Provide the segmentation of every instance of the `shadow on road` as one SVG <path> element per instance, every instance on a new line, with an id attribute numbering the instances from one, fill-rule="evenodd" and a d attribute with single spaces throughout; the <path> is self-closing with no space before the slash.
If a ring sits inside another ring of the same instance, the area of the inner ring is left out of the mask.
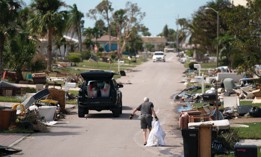
<path id="1" fill-rule="evenodd" d="M 128 106 L 123 106 L 123 108 L 122 106 L 123 110 L 131 110 L 134 109 Z"/>
<path id="2" fill-rule="evenodd" d="M 52 132 L 46 133 L 34 133 L 33 136 L 59 136 L 74 135 L 79 135 L 82 133 L 78 132 L 70 132 L 62 131 L 58 132 L 60 131 L 54 132 L 50 131 Z"/>
<path id="3" fill-rule="evenodd" d="M 99 119 L 110 118 L 114 120 L 129 120 L 129 118 L 130 114 L 126 113 L 121 114 L 120 117 L 114 117 L 112 113 L 91 113 L 87 115 L 86 119 L 90 118 L 95 119 Z"/>

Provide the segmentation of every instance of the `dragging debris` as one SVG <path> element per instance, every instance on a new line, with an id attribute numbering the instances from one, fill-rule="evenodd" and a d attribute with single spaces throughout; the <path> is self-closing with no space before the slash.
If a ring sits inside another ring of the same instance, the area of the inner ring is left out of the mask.
<path id="1" fill-rule="evenodd" d="M 161 146 L 165 145 L 164 139 L 166 134 L 165 133 L 161 127 L 159 121 L 157 120 L 158 121 L 153 121 L 153 126 L 151 131 L 150 132 L 147 142 L 146 146 Z"/>

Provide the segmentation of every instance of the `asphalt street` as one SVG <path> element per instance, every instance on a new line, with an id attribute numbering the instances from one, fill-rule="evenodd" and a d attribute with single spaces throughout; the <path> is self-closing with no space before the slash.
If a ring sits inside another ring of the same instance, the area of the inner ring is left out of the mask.
<path id="1" fill-rule="evenodd" d="M 127 75 L 117 80 L 125 85 L 121 90 L 123 93 L 123 114 L 117 118 L 113 117 L 111 111 L 91 111 L 86 118 L 78 118 L 77 113 L 77 109 L 72 109 L 70 114 L 66 115 L 65 119 L 60 120 L 57 125 L 50 127 L 50 133 L 35 133 L 25 138 L 14 146 L 17 148 L 22 149 L 22 153 L 13 156 L 40 157 L 55 157 L 59 156 L 66 157 L 70 157 L 74 156 L 81 157 L 85 156 L 92 157 L 116 157 L 120 156 L 129 157 L 154 157 L 158 156 L 183 157 L 183 144 L 180 130 L 178 128 L 177 116 L 175 105 L 173 101 L 172 96 L 185 87 L 180 81 L 182 80 L 182 72 L 185 70 L 182 64 L 179 63 L 175 54 L 171 53 L 167 53 L 166 58 L 166 62 L 152 62 L 151 60 L 130 70 L 126 71 Z M 134 108 L 141 104 L 145 96 L 150 98 L 154 105 L 161 125 L 166 134 L 165 140 L 166 146 L 150 147 L 143 147 L 142 135 L 137 114 L 131 121 L 129 116 Z"/>

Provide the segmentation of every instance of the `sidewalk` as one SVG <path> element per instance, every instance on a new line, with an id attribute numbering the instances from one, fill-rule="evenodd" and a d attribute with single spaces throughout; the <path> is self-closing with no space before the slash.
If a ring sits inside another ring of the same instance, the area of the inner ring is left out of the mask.
<path id="1" fill-rule="evenodd" d="M 27 133 L 0 133 L 0 145 L 4 146 L 8 146 L 11 147 L 18 143 L 31 134 Z M 10 107 L 14 104 L 16 103 L 2 102 L 0 102 L 0 106 L 3 107 Z M 74 105 L 71 105 L 67 104 L 66 107 L 68 109 L 70 109 L 74 107 Z"/>
<path id="2" fill-rule="evenodd" d="M 0 145 L 4 146 L 8 146 L 11 147 L 19 142 L 25 138 L 25 137 L 30 135 L 31 134 L 13 133 L 0 133 Z M 4 102 L 0 102 L 0 106 L 3 107 L 10 107 L 14 104 L 16 103 Z"/>
<path id="3" fill-rule="evenodd" d="M 23 140 L 24 138 L 30 135 L 31 134 L 25 134 L 9 133 L 0 133 L 0 145 L 3 146 L 7 146 L 11 147 Z"/>

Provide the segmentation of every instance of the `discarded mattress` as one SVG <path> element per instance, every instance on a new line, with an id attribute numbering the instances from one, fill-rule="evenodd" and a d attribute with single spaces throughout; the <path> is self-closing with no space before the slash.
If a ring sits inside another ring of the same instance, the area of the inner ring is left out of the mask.
<path id="1" fill-rule="evenodd" d="M 225 119 L 223 120 L 208 121 L 202 122 L 192 122 L 188 123 L 188 127 L 191 128 L 195 127 L 196 128 L 200 126 L 202 124 L 212 124 L 214 128 L 217 128 L 221 130 L 225 130 L 230 128 L 230 125 L 229 120 Z"/>

